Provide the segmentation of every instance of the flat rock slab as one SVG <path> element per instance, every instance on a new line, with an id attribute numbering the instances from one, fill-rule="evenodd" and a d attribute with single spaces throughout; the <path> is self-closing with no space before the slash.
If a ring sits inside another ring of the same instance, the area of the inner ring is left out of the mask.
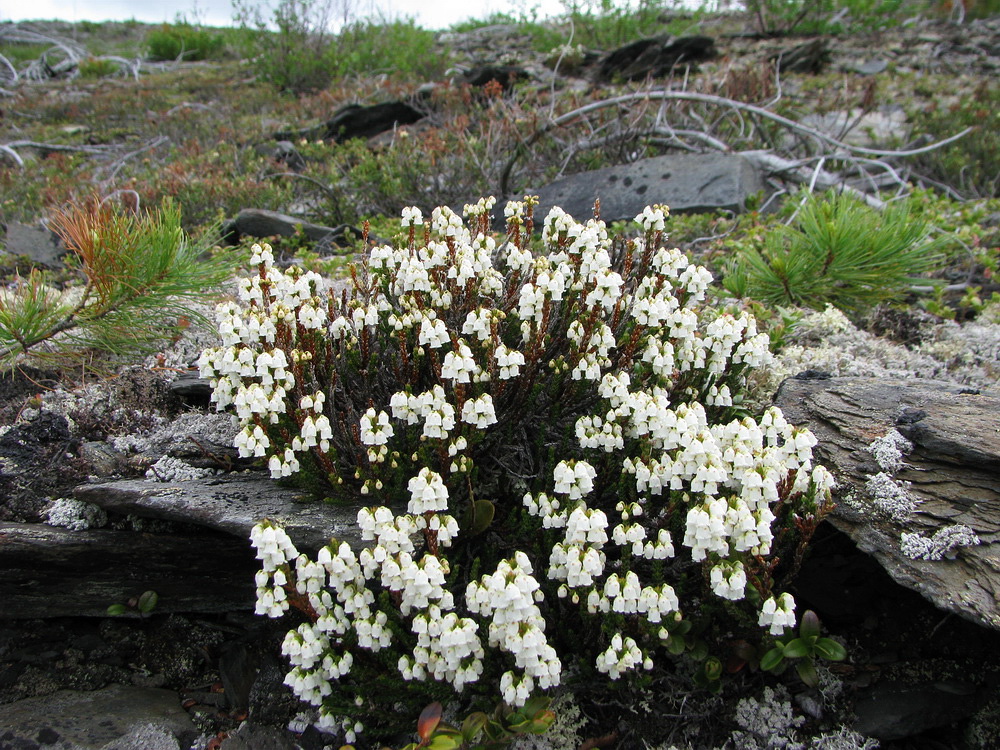
<path id="1" fill-rule="evenodd" d="M 217 534 L 154 534 L 102 529 L 75 531 L 39 524 L 1 523 L 0 536 L 0 619 L 23 619 L 71 616 L 106 617 L 109 605 L 123 604 L 149 590 L 158 593 L 157 613 L 191 612 L 214 613 L 253 609 L 255 603 L 254 574 L 260 568 L 249 543 Z"/>
<path id="2" fill-rule="evenodd" d="M 177 693 L 155 688 L 112 685 L 101 690 L 89 692 L 64 690 L 45 696 L 35 697 L 0 706 L 0 747 L 22 750 L 122 750 L 141 747 L 150 750 L 170 747 L 169 740 L 173 737 L 173 747 L 179 747 L 179 738 L 187 748 L 199 733 L 179 703 Z M 152 737 L 157 744 L 149 744 Z"/>
<path id="3" fill-rule="evenodd" d="M 356 520 L 360 506 L 341 506 L 314 500 L 300 491 L 283 487 L 262 474 L 231 474 L 212 478 L 166 483 L 138 480 L 122 480 L 76 487 L 74 494 L 78 499 L 95 504 L 109 512 L 202 525 L 247 540 L 254 525 L 265 517 L 281 524 L 295 544 L 304 550 L 314 551 L 328 543 L 333 536 L 358 551 L 363 546 Z"/>
<path id="4" fill-rule="evenodd" d="M 740 156 L 721 154 L 679 154 L 646 159 L 629 164 L 601 169 L 565 177 L 549 184 L 537 191 L 540 201 L 534 216 L 544 217 L 553 206 L 560 206 L 578 221 L 584 221 L 592 215 L 595 200 L 600 199 L 601 218 L 607 222 L 632 219 L 648 205 L 667 204 L 673 212 L 704 212 L 719 209 L 741 211 L 748 196 L 763 189 L 760 174 L 750 162 Z"/>
<path id="5" fill-rule="evenodd" d="M 263 238 L 275 236 L 292 236 L 299 230 L 304 237 L 314 242 L 324 242 L 334 246 L 342 247 L 348 244 L 347 233 L 351 232 L 355 236 L 361 236 L 360 230 L 346 225 L 331 227 L 316 224 L 279 212 L 263 209 L 248 208 L 240 211 L 236 217 L 226 222 L 222 228 L 222 235 L 229 244 L 237 244 L 242 237 Z"/>
<path id="6" fill-rule="evenodd" d="M 864 378 L 792 379 L 783 382 L 775 401 L 792 423 L 809 427 L 820 441 L 814 454 L 835 473 L 841 485 L 838 495 L 842 500 L 828 520 L 851 537 L 861 550 L 873 555 L 897 582 L 920 593 L 939 607 L 987 627 L 1000 630 L 1000 399 L 983 395 L 954 384 L 930 380 L 899 380 Z M 882 471 L 866 447 L 894 428 L 915 445 L 893 478 L 906 484 L 907 493 L 918 502 L 915 512 L 903 523 L 893 522 L 880 513 L 864 487 L 869 477 Z M 956 558 L 937 561 L 909 558 L 900 550 L 901 532 L 926 535 L 957 524 L 969 525 L 976 533 L 982 544 L 958 548 Z"/>
<path id="7" fill-rule="evenodd" d="M 62 256 L 67 252 L 57 236 L 47 228 L 22 224 L 15 222 L 10 222 L 7 226 L 5 241 L 5 252 L 10 255 L 27 257 L 36 264 L 49 268 L 63 268 Z"/>

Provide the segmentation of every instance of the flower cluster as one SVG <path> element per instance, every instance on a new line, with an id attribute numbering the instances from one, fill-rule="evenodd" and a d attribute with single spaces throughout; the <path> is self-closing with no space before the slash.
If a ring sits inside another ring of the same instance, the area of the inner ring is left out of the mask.
<path id="1" fill-rule="evenodd" d="M 258 578 L 258 612 L 276 618 L 295 605 L 311 620 L 290 632 L 283 648 L 292 666 L 287 680 L 298 695 L 320 707 L 322 722 L 346 727 L 336 694 L 368 689 L 374 654 L 388 649 L 404 680 L 440 680 L 461 691 L 487 674 L 501 675 L 491 689 L 513 706 L 564 680 L 556 628 L 584 628 L 595 636 L 592 664 L 613 679 L 685 650 L 685 598 L 710 595 L 742 604 L 775 636 L 794 623 L 794 600 L 776 589 L 772 562 L 789 535 L 776 535 L 777 524 L 804 529 L 824 511 L 834 482 L 812 459 L 815 437 L 790 425 L 776 407 L 755 418 L 741 409 L 749 371 L 769 362 L 768 340 L 749 313 L 707 305 L 711 275 L 677 250 L 664 247 L 665 207 L 649 207 L 636 217 L 642 236 L 616 243 L 597 218 L 581 223 L 556 208 L 540 223 L 543 252 L 531 251 L 532 200 L 507 205 L 508 239 L 500 243 L 490 233 L 492 199 L 466 206 L 467 224 L 448 208 L 403 211 L 404 243 L 372 247 L 365 265 L 353 273 L 351 293 L 335 294 L 314 274 L 276 269 L 268 247 L 254 248 L 259 271 L 241 284 L 239 301 L 219 306 L 220 346 L 204 351 L 199 362 L 219 409 L 233 409 L 241 427 L 236 442 L 242 456 L 262 457 L 275 477 L 306 475 L 334 499 L 379 498 L 357 516 L 365 548 L 332 543 L 310 561 L 269 521 L 255 527 L 253 541 L 263 565 Z M 606 612 L 629 628 L 601 627 Z M 684 574 L 692 564 L 704 568 L 701 577 Z M 448 561 L 460 544 L 461 565 Z"/>

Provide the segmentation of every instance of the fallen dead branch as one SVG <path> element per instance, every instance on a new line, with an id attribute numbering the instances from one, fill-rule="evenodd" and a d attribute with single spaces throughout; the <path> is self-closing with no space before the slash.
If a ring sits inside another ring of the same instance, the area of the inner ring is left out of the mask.
<path id="1" fill-rule="evenodd" d="M 590 118 L 607 109 L 619 109 L 623 114 L 639 104 L 655 102 L 696 103 L 721 111 L 720 117 L 711 122 L 698 112 L 688 109 L 681 114 L 698 127 L 663 127 L 665 120 L 663 109 L 655 115 L 656 125 L 645 128 L 633 126 L 632 137 L 638 133 L 667 139 L 663 146 L 693 150 L 684 138 L 698 141 L 714 150 L 744 154 L 767 172 L 781 174 L 795 181 L 822 187 L 844 189 L 862 196 L 870 205 L 882 205 L 881 201 L 870 194 L 886 187 L 905 187 L 905 179 L 889 161 L 925 153 L 947 146 L 968 134 L 974 128 L 967 128 L 948 138 L 917 147 L 898 149 L 880 149 L 851 144 L 821 131 L 760 106 L 717 95 L 685 91 L 651 90 L 627 94 L 589 103 L 549 120 L 518 145 L 503 167 L 500 177 L 499 194 L 511 195 L 511 175 L 515 166 L 542 138 L 558 129 Z M 777 155 L 775 143 L 762 126 L 763 121 L 769 122 L 798 137 L 810 141 L 819 152 L 793 158 L 795 154 Z M 728 143 L 718 133 L 721 123 L 727 120 L 736 130 L 736 138 L 745 140 L 756 134 L 758 140 L 770 141 L 768 149 L 739 150 Z M 585 149 L 622 140 L 622 132 L 595 138 L 585 138 L 570 147 L 571 155 Z M 847 162 L 851 165 L 849 174 L 835 173 L 821 169 L 809 169 L 805 166 L 817 160 Z M 587 124 L 592 135 L 599 130 L 595 125 Z M 639 119 L 631 112 L 631 124 Z"/>

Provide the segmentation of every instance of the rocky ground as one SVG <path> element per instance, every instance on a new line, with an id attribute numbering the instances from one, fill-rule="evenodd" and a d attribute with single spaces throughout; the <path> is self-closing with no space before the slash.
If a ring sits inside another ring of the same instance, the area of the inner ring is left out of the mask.
<path id="1" fill-rule="evenodd" d="M 320 748 L 340 742 L 313 729 L 285 686 L 279 643 L 288 627 L 252 615 L 254 560 L 244 539 L 256 516 L 290 514 L 295 492 L 270 489 L 235 456 L 229 419 L 209 411 L 206 390 L 184 370 L 211 336 L 193 334 L 159 356 L 106 377 L 72 378 L 29 366 L 0 376 L 0 586 L 0 748 Z M 811 370 L 810 392 L 784 396 L 818 432 L 828 427 L 832 449 L 824 456 L 846 479 L 839 496 L 844 507 L 820 530 L 793 592 L 849 650 L 848 662 L 822 670 L 820 688 L 810 689 L 790 677 L 771 681 L 747 669 L 731 675 L 720 697 L 665 683 L 637 700 L 622 701 L 584 690 L 560 699 L 562 720 L 549 741 L 552 747 L 778 747 L 855 748 L 880 746 L 910 750 L 997 747 L 1000 734 L 1000 552 L 999 439 L 1000 325 L 987 317 L 963 326 L 915 316 L 906 346 L 844 321 L 819 316 L 802 326 L 762 389 L 772 394 L 784 378 Z M 926 492 L 929 512 L 914 529 L 930 535 L 938 518 L 970 524 L 981 538 L 979 547 L 953 550 L 956 559 L 908 562 L 899 554 L 898 523 L 859 524 L 847 499 L 875 468 L 860 459 L 867 442 L 896 425 L 916 444 L 910 466 L 900 474 Z M 963 86 L 1000 68 L 1000 19 L 959 28 L 939 22 L 864 39 L 832 39 L 826 64 L 867 77 L 891 65 L 902 74 L 919 71 L 954 73 Z M 547 86 L 552 74 L 509 28 L 495 27 L 449 40 L 468 61 L 518 65 Z M 716 41 L 722 55 L 703 68 L 762 60 L 810 40 L 766 40 L 737 36 Z M 345 512 L 320 508 L 296 533 L 343 534 Z M 844 382 L 901 380 L 900 391 L 878 397 L 846 391 Z M 150 613 L 139 613 L 139 596 L 152 589 L 160 599 Z M 928 378 L 944 383 L 947 405 L 927 394 Z M 936 486 L 943 475 L 956 475 L 957 490 Z M 125 614 L 110 618 L 103 613 L 113 604 L 125 605 Z M 788 81 L 786 95 L 795 96 L 797 83 Z"/>

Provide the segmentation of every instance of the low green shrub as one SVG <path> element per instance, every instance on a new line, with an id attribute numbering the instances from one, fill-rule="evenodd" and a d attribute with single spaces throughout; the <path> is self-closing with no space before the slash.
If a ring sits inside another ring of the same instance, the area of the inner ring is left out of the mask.
<path id="1" fill-rule="evenodd" d="M 377 741 L 407 729 L 406 718 L 431 701 L 464 698 L 463 711 L 507 703 L 500 716 L 527 710 L 509 729 L 546 726 L 539 693 L 568 680 L 642 682 L 653 670 L 678 671 L 705 688 L 717 691 L 733 630 L 764 648 L 795 622 L 793 599 L 780 585 L 829 507 L 831 476 L 812 462 L 813 435 L 789 425 L 776 407 L 754 418 L 742 407 L 747 373 L 769 361 L 768 340 L 750 315 L 705 303 L 711 274 L 664 246 L 664 207 L 643 210 L 638 239 L 613 239 L 599 220 L 578 223 L 557 208 L 543 220 L 540 251 L 531 252 L 534 200 L 507 204 L 508 237 L 500 244 L 490 232 L 492 200 L 465 207 L 468 225 L 448 208 L 403 210 L 403 242 L 373 247 L 343 296 L 314 273 L 275 268 L 269 247 L 254 248 L 258 272 L 240 282 L 239 299 L 217 308 L 221 345 L 204 351 L 199 362 L 219 410 L 233 408 L 242 426 L 235 440 L 241 455 L 260 457 L 274 478 L 288 477 L 332 500 L 357 505 L 364 550 L 333 540 L 314 555 L 299 552 L 277 522 L 264 520 L 251 535 L 263 568 L 257 575 L 258 613 L 279 618 L 294 607 L 306 617 L 286 636 L 282 650 L 293 664 L 285 683 L 319 710 L 321 726 L 341 728 L 349 743 L 362 728 Z"/>
<path id="2" fill-rule="evenodd" d="M 905 293 L 913 277 L 930 270 L 935 264 L 940 241 L 928 238 L 928 224 L 911 215 L 907 202 L 891 203 L 879 212 L 849 194 L 828 194 L 824 196 L 809 195 L 805 198 L 795 223 L 790 226 L 780 224 L 761 235 L 752 235 L 735 251 L 724 281 L 725 287 L 738 297 L 754 299 L 771 306 L 793 305 L 821 309 L 829 304 L 846 311 L 854 311 L 898 297 Z"/>
<path id="3" fill-rule="evenodd" d="M 156 61 L 171 61 L 175 60 L 194 61 L 220 58 L 226 44 L 223 35 L 185 23 L 165 24 L 150 32 L 146 38 L 149 59 Z"/>
<path id="4" fill-rule="evenodd" d="M 915 156 L 912 163 L 914 173 L 950 187 L 965 198 L 1000 197 L 1000 84 L 986 79 L 968 96 L 949 97 L 951 103 L 945 103 L 944 91 L 923 109 L 911 114 L 914 132 L 928 134 L 934 139 L 941 139 L 952 135 L 966 127 L 973 127 L 974 131 L 946 147 Z"/>
<path id="5" fill-rule="evenodd" d="M 106 77 L 116 74 L 120 68 L 119 63 L 113 60 L 102 58 L 87 57 L 78 64 L 78 71 L 81 78 L 88 79 L 94 79 Z"/>

